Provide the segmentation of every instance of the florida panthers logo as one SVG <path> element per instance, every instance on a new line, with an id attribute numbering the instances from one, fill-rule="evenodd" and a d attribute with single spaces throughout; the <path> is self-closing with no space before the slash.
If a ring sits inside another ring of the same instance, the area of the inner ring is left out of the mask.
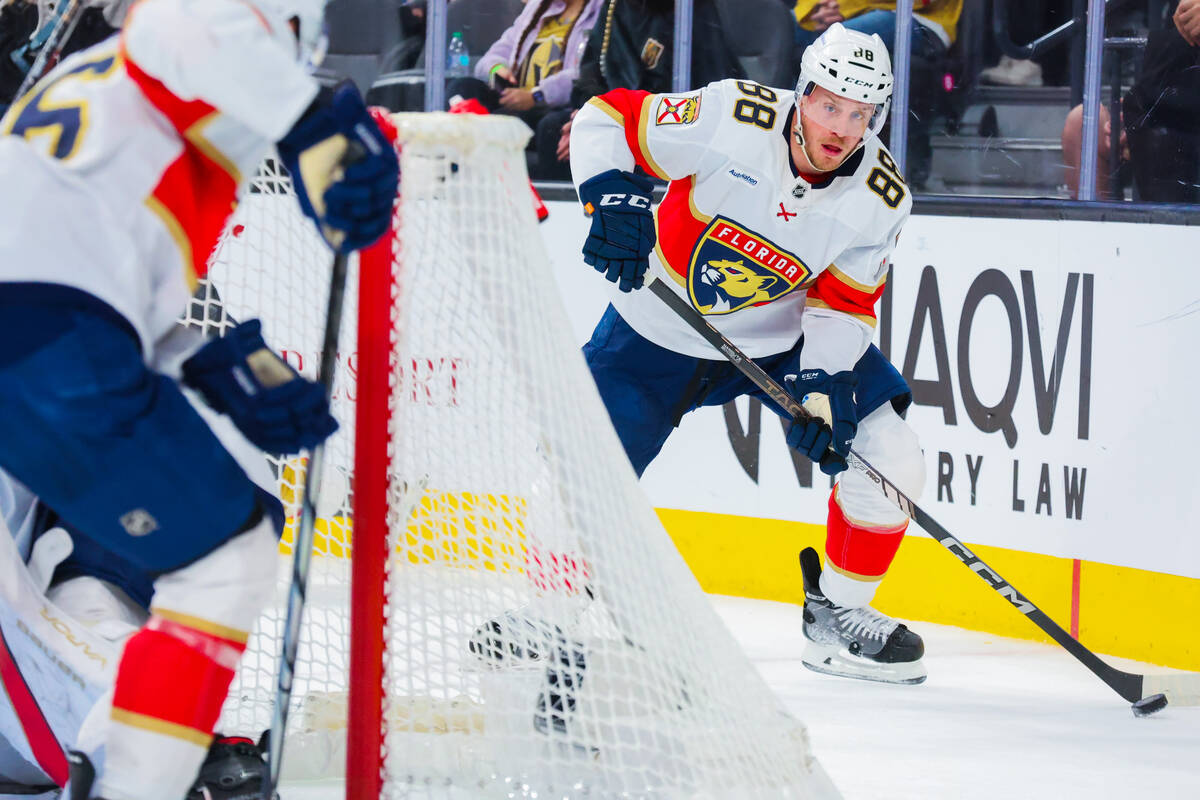
<path id="1" fill-rule="evenodd" d="M 705 315 L 727 314 L 749 306 L 770 302 L 809 282 L 812 272 L 800 259 L 780 249 L 761 236 L 720 216 L 712 220 L 698 241 L 694 250 L 688 278 L 689 291 L 694 306 Z"/>

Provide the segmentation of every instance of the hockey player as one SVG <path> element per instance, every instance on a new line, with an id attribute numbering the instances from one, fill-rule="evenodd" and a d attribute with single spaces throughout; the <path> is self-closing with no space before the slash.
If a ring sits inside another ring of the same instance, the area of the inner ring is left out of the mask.
<path id="1" fill-rule="evenodd" d="M 0 168 L 8 188 L 0 197 L 0 464 L 91 542 L 155 576 L 149 620 L 125 642 L 108 707 L 89 715 L 76 741 L 68 788 L 70 800 L 159 800 L 184 797 L 196 777 L 250 629 L 273 588 L 279 503 L 260 488 L 216 432 L 215 414 L 261 451 L 289 453 L 314 446 L 336 429 L 319 386 L 300 377 L 266 346 L 256 319 L 198 346 L 175 325 L 242 190 L 272 144 L 290 172 L 301 204 L 331 245 L 348 252 L 375 241 L 389 225 L 399 175 L 395 153 L 352 86 L 320 90 L 305 64 L 320 46 L 324 0 L 142 0 L 132 8 L 121 35 L 67 58 L 10 108 L 0 125 Z M 36 737 L 55 781 L 61 782 L 60 733 L 43 726 Z M 200 413 L 188 398 L 203 398 L 211 413 Z"/>
<path id="2" fill-rule="evenodd" d="M 892 248 L 910 211 L 911 200 L 902 176 L 878 136 L 889 106 L 892 83 L 889 58 L 882 40 L 833 25 L 804 55 L 795 92 L 730 79 L 679 96 L 618 89 L 592 99 L 575 118 L 570 151 L 573 177 L 592 226 L 583 248 L 585 260 L 619 289 L 583 351 L 624 448 L 639 476 L 655 457 L 683 413 L 750 394 L 785 414 L 649 291 L 639 291 L 648 278 L 664 281 L 792 393 L 815 418 L 791 424 L 786 441 L 838 479 L 829 500 L 825 572 L 814 550 L 804 553 L 806 666 L 819 672 L 911 684 L 925 679 L 921 637 L 868 606 L 902 541 L 909 520 L 862 475 L 844 471 L 850 444 L 912 497 L 919 496 L 925 478 L 918 438 L 900 416 L 912 399 L 904 379 L 871 342 Z M 652 211 L 650 181 L 634 169 L 669 182 L 666 196 Z"/>

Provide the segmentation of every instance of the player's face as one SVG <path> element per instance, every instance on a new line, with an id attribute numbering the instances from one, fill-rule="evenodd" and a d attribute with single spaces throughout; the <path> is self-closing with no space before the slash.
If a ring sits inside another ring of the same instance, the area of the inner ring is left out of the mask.
<path id="1" fill-rule="evenodd" d="M 801 99 L 801 113 L 797 116 L 804 138 L 804 152 L 813 166 L 822 172 L 835 169 L 855 150 L 865 134 L 875 109 L 871 104 L 853 101 L 837 95 L 817 85 L 811 93 Z"/>

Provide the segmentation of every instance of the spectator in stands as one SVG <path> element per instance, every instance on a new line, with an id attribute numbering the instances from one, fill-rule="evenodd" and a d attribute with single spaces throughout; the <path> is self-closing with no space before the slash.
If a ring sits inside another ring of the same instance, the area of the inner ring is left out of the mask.
<path id="1" fill-rule="evenodd" d="M 1129 161 L 1140 200 L 1164 202 L 1200 202 L 1200 0 L 1177 0 L 1166 9 L 1173 23 L 1150 33 L 1138 77 L 1123 101 L 1120 138 L 1121 161 Z M 1067 116 L 1062 135 L 1063 158 L 1069 196 L 1078 197 L 1082 140 L 1082 106 L 1075 106 Z M 1101 128 L 1096 171 L 1096 199 L 1106 200 L 1119 199 L 1109 181 L 1113 168 L 1110 141 L 1112 127 L 1108 108 L 1100 106 Z"/>
<path id="2" fill-rule="evenodd" d="M 1172 25 L 1150 33 L 1138 78 L 1124 99 L 1123 107 L 1135 182 L 1141 199 L 1164 202 L 1200 203 L 1200 0 L 1179 0 L 1172 16 Z"/>
<path id="3" fill-rule="evenodd" d="M 964 0 L 914 0 L 914 22 L 911 33 L 912 75 L 909 103 L 909 162 L 906 169 L 909 184 L 923 190 L 930 175 L 932 156 L 930 133 L 939 83 L 938 65 L 943 61 L 955 37 Z M 794 12 L 799 23 L 796 35 L 797 46 L 801 52 L 833 23 L 840 22 L 847 28 L 880 36 L 895 60 L 895 0 L 797 0 Z"/>
<path id="4" fill-rule="evenodd" d="M 401 38 L 393 53 L 393 62 L 389 67 L 393 70 L 404 70 L 417 67 L 424 50 L 426 31 L 425 15 L 426 7 L 426 0 L 404 0 L 397 9 L 399 17 Z"/>
<path id="5" fill-rule="evenodd" d="M 673 70 L 674 0 L 605 0 L 581 61 L 579 76 L 567 107 L 551 113 L 537 132 L 536 143 L 540 176 L 557 180 L 570 180 L 569 151 L 571 121 L 575 112 L 592 97 L 616 88 L 635 88 L 657 93 L 672 91 Z M 691 83 L 693 89 L 729 77 L 745 77 L 742 69 L 725 44 L 715 0 L 694 0 L 693 13 Z"/>
<path id="6" fill-rule="evenodd" d="M 536 131 L 547 114 L 553 109 L 563 107 L 569 102 L 572 88 L 579 74 L 579 63 L 589 34 L 598 19 L 602 0 L 529 0 L 515 21 L 475 65 L 475 77 L 456 80 L 447 90 L 447 97 L 477 98 L 490 112 L 517 115 Z M 536 170 L 536 164 L 531 164 L 531 172 Z"/>

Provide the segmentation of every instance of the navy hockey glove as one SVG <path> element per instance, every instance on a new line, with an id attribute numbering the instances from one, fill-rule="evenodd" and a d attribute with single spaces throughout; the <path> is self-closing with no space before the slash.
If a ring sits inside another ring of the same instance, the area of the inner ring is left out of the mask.
<path id="1" fill-rule="evenodd" d="M 857 414 L 854 395 L 858 377 L 852 371 L 842 371 L 830 376 L 821 369 L 810 369 L 785 377 L 785 387 L 813 417 L 806 420 L 793 420 L 786 436 L 787 444 L 819 464 L 821 471 L 829 475 L 835 475 L 847 468 L 846 459 L 857 431 Z"/>
<path id="2" fill-rule="evenodd" d="M 632 173 L 611 169 L 589 179 L 579 186 L 579 195 L 586 212 L 591 218 L 591 228 L 583 247 L 584 260 L 625 292 L 642 287 L 650 253 L 656 241 L 651 204 L 652 183 L 646 178 Z"/>
<path id="3" fill-rule="evenodd" d="M 229 416 L 244 435 L 257 446 L 271 454 L 290 454 L 314 447 L 337 430 L 338 424 L 330 414 L 322 386 L 301 376 L 266 346 L 261 334 L 261 323 L 257 320 L 250 320 L 237 326 L 225 336 L 207 343 L 181 365 L 184 383 L 200 392 L 212 408 Z"/>
<path id="4" fill-rule="evenodd" d="M 378 240 L 389 228 L 399 180 L 399 165 L 395 150 L 372 117 L 353 82 L 347 80 L 332 89 L 324 88 L 307 111 L 277 145 L 280 158 L 292 177 L 297 197 L 304 213 L 315 221 L 329 245 L 342 252 L 357 250 Z"/>

